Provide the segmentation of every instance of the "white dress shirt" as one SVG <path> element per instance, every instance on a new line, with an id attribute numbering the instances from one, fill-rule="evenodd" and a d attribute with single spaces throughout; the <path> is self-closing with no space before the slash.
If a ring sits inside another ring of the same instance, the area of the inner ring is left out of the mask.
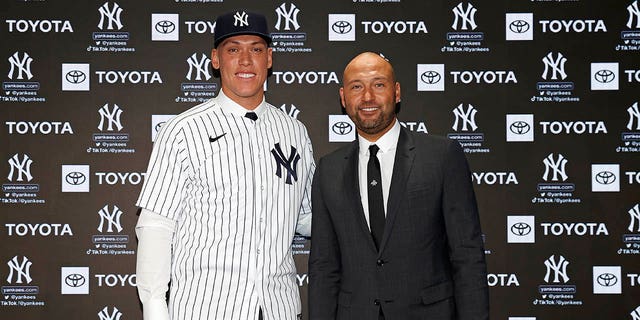
<path id="1" fill-rule="evenodd" d="M 363 209 L 367 225 L 370 225 L 369 219 L 368 196 L 367 168 L 369 157 L 369 146 L 375 144 L 380 148 L 377 153 L 377 157 L 380 163 L 382 184 L 384 211 L 386 217 L 387 211 L 387 205 L 391 180 L 395 161 L 395 157 L 400 130 L 400 125 L 397 119 L 394 119 L 395 122 L 392 128 L 388 131 L 375 142 L 371 142 L 358 135 L 359 151 L 358 171 L 360 194 Z"/>
<path id="2" fill-rule="evenodd" d="M 175 117 L 164 125 L 154 146 L 144 184 L 136 205 L 143 209 L 136 228 L 139 241 L 137 265 L 137 283 L 145 319 L 257 319 L 259 309 L 263 309 L 264 319 L 296 319 L 301 309 L 291 245 L 294 232 L 309 236 L 311 220 L 310 199 L 311 180 L 315 169 L 310 140 L 304 125 L 264 101 L 255 111 L 259 117 L 255 122 L 245 117 L 246 110 L 225 96 L 221 91 L 218 96 Z M 168 308 L 164 297 L 171 280 Z"/>

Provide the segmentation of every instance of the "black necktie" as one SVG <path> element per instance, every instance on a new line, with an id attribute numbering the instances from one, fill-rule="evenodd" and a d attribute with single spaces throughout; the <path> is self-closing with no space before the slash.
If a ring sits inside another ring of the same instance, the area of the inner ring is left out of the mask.
<path id="1" fill-rule="evenodd" d="M 377 145 L 374 144 L 369 147 L 369 159 L 367 169 L 368 199 L 369 211 L 369 219 L 372 236 L 377 248 L 379 248 L 380 243 L 384 231 L 385 221 L 384 205 L 383 198 L 380 163 L 376 155 L 379 149 Z"/>
<path id="2" fill-rule="evenodd" d="M 250 119 L 254 121 L 256 121 L 258 117 L 256 113 L 254 112 L 247 112 L 245 115 L 245 117 Z"/>

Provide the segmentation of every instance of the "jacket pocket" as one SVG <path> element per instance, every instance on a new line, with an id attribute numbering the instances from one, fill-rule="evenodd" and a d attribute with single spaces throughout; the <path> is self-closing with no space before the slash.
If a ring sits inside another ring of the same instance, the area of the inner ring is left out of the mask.
<path id="1" fill-rule="evenodd" d="M 423 289 L 421 290 L 420 297 L 423 304 L 426 305 L 430 304 L 452 297 L 453 295 L 453 286 L 451 281 L 447 281 Z"/>

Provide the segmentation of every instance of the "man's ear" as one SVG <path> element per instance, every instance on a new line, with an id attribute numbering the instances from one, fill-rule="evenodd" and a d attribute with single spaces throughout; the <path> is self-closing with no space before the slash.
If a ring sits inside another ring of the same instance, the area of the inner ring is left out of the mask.
<path id="1" fill-rule="evenodd" d="M 217 49 L 213 48 L 211 54 L 211 63 L 213 68 L 217 70 L 218 69 L 219 69 L 220 64 L 219 59 L 217 53 Z"/>

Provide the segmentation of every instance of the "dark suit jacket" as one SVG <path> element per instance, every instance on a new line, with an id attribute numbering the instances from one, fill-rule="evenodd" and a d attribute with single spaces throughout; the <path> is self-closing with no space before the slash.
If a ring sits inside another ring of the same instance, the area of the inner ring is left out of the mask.
<path id="1" fill-rule="evenodd" d="M 375 246 L 365 219 L 360 198 L 358 182 L 358 141 L 322 158 L 319 162 L 313 182 L 312 205 L 313 212 L 311 250 L 309 262 L 309 308 L 311 320 L 330 319 L 377 320 L 380 306 L 387 320 L 434 319 L 488 319 L 488 295 L 485 259 L 477 208 L 469 168 L 459 143 L 451 140 L 430 135 L 418 135 L 402 128 L 398 143 L 389 194 L 385 228 L 379 251 Z"/>

